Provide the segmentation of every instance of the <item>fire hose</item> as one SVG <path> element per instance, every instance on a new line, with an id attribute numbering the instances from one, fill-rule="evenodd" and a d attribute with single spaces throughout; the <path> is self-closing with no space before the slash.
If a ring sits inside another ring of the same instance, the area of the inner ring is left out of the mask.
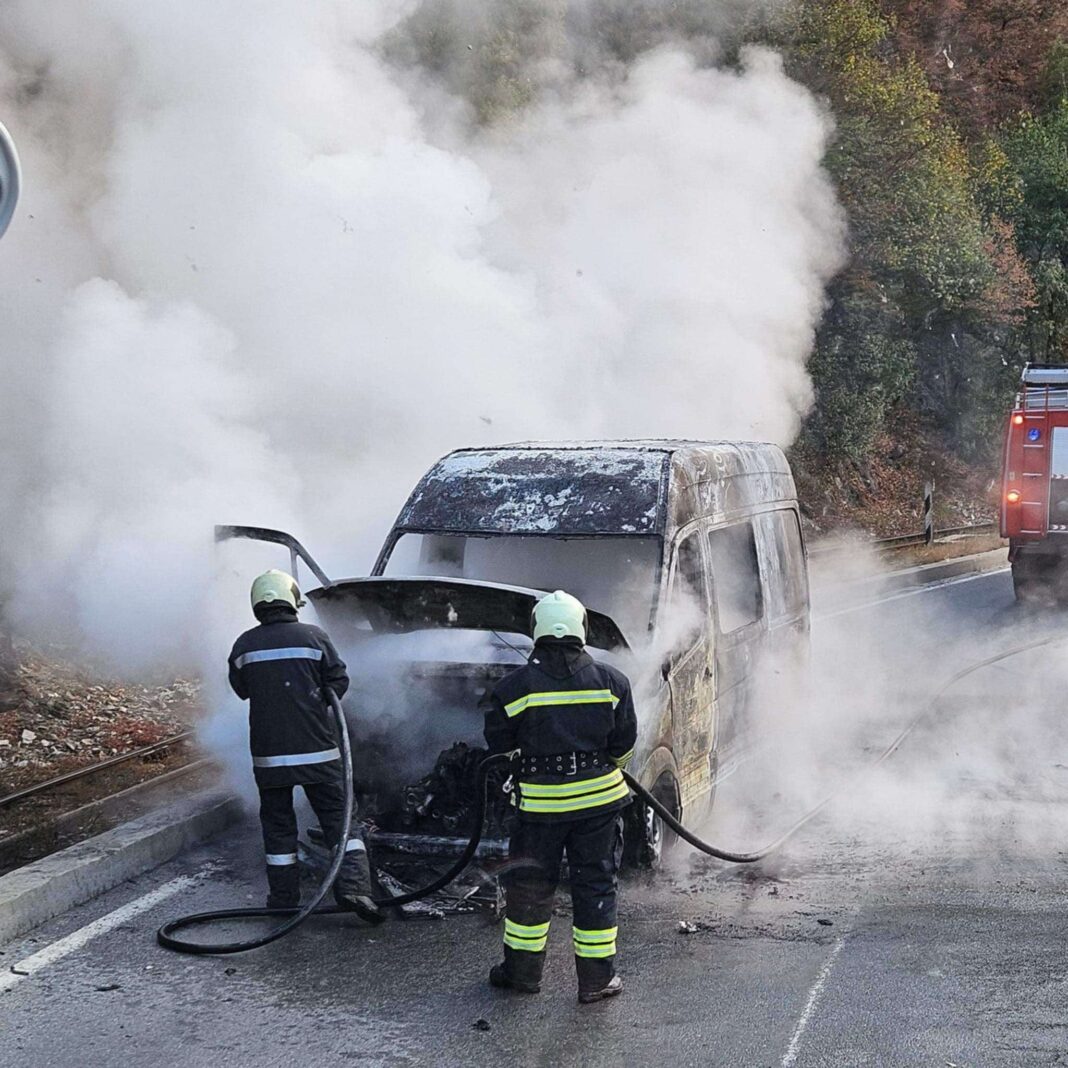
<path id="1" fill-rule="evenodd" d="M 872 772 L 890 758 L 922 722 L 929 716 L 945 693 L 963 679 L 980 670 L 1027 651 L 1068 640 L 1068 634 L 1058 634 L 1010 648 L 960 670 L 941 685 L 922 706 L 920 711 L 881 753 L 845 784 L 832 791 L 770 843 L 759 851 L 747 853 L 737 853 L 717 848 L 705 842 L 690 831 L 654 796 L 625 771 L 624 777 L 629 785 L 675 834 L 697 850 L 717 859 L 737 864 L 749 864 L 758 862 L 778 850 L 857 781 Z"/>
<path id="2" fill-rule="evenodd" d="M 313 915 L 351 914 L 351 910 L 337 906 L 319 907 L 337 877 L 345 856 L 345 847 L 351 830 L 354 788 L 351 743 L 344 714 L 336 695 L 328 690 L 340 744 L 345 796 L 345 804 L 340 831 L 329 869 L 309 902 L 299 908 L 237 908 L 198 913 L 180 917 L 162 925 L 157 932 L 157 942 L 164 948 L 192 955 L 219 955 L 243 952 L 265 946 L 289 934 Z M 444 873 L 428 885 L 404 894 L 374 899 L 379 907 L 398 907 L 432 895 L 450 883 L 464 871 L 474 857 L 481 839 L 486 809 L 486 786 L 489 772 L 494 764 L 508 759 L 508 754 L 496 754 L 487 757 L 480 762 L 474 828 L 471 838 L 454 864 Z M 209 923 L 270 917 L 288 917 L 278 927 L 256 938 L 216 944 L 191 941 L 175 937 L 176 931 Z"/>
<path id="3" fill-rule="evenodd" d="M 332 694 L 331 708 L 337 721 L 341 746 L 346 798 L 343 826 L 330 868 L 310 902 L 298 909 L 245 908 L 199 913 L 175 919 L 161 926 L 156 937 L 162 947 L 189 954 L 223 954 L 241 952 L 262 947 L 292 932 L 310 916 L 349 912 L 341 907 L 318 907 L 336 878 L 342 862 L 352 816 L 353 777 L 350 740 L 340 704 Z M 1068 640 L 1068 635 L 1059 634 L 1012 647 L 958 671 L 937 689 L 918 713 L 873 762 L 866 765 L 853 779 L 830 793 L 764 848 L 750 853 L 733 852 L 713 846 L 685 827 L 671 811 L 631 774 L 623 770 L 624 779 L 636 795 L 655 812 L 670 830 L 697 850 L 722 861 L 738 864 L 754 864 L 775 852 L 813 820 L 858 779 L 872 772 L 891 757 L 934 709 L 943 695 L 961 680 L 982 669 L 1031 650 Z M 434 894 L 458 877 L 472 860 L 480 843 L 485 814 L 488 775 L 494 764 L 510 758 L 508 753 L 487 756 L 479 765 L 475 821 L 470 840 L 451 868 L 425 887 L 394 897 L 374 899 L 379 907 L 400 906 Z M 175 931 L 212 922 L 284 915 L 290 917 L 275 929 L 258 938 L 221 944 L 191 942 L 173 937 Z"/>

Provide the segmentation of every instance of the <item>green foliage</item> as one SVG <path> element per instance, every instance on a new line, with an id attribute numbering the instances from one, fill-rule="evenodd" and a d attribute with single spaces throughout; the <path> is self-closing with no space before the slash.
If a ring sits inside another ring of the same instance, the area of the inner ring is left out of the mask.
<path id="1" fill-rule="evenodd" d="M 817 389 L 816 406 L 804 429 L 805 443 L 828 455 L 841 456 L 860 463 L 870 452 L 890 413 L 906 393 L 915 372 L 916 353 L 912 342 L 905 336 L 904 323 L 869 280 L 845 280 L 834 287 L 831 308 L 819 333 L 809 367 Z"/>
<path id="2" fill-rule="evenodd" d="M 1052 108 L 1068 99 L 1068 40 L 1058 40 L 1051 50 L 1042 80 L 1041 97 L 1046 108 Z"/>
<path id="3" fill-rule="evenodd" d="M 1068 360 L 1068 98 L 1063 98 L 1044 115 L 1024 117 L 1004 134 L 1004 149 L 1018 185 L 1019 198 L 1011 215 L 1022 252 L 1031 264 L 1037 291 L 1035 306 L 1030 313 L 1029 345 L 1032 359 L 1045 361 Z"/>
<path id="4" fill-rule="evenodd" d="M 506 121 L 532 104 L 540 91 L 538 66 L 547 59 L 567 52 L 564 23 L 568 7 L 567 0 L 496 0 L 492 5 L 459 0 L 423 0 L 385 41 L 385 52 L 396 64 L 434 73 L 450 92 L 470 105 L 476 125 L 487 126 Z"/>
<path id="5" fill-rule="evenodd" d="M 883 432 L 896 404 L 904 402 L 938 422 L 958 447 L 975 452 L 977 438 L 970 405 L 977 402 L 1001 408 L 1005 401 L 1000 372 L 1015 360 L 1019 340 L 1013 326 L 1033 289 L 1014 248 L 1014 231 L 1002 221 L 1019 203 L 1018 182 L 1006 153 L 991 135 L 970 147 L 943 111 L 942 102 L 916 56 L 897 47 L 897 26 L 873 0 L 798 0 L 780 38 L 791 74 L 826 96 L 837 122 L 837 136 L 827 161 L 850 219 L 854 272 L 872 281 L 881 301 L 859 313 L 845 292 L 836 293 L 810 367 L 818 390 L 810 438 L 858 459 Z M 826 376 L 836 375 L 853 388 L 859 381 L 876 383 L 848 415 L 837 399 L 842 390 Z"/>

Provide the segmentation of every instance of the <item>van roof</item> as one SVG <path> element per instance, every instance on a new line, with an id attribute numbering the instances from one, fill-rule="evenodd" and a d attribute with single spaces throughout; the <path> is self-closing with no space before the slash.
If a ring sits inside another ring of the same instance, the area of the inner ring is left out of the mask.
<path id="1" fill-rule="evenodd" d="M 780 448 L 766 443 L 642 439 L 597 441 L 533 442 L 457 450 L 438 461 L 416 487 L 397 520 L 397 529 L 466 533 L 564 536 L 661 534 L 699 514 L 725 513 L 774 500 L 791 500 L 795 495 L 790 469 Z"/>
<path id="2" fill-rule="evenodd" d="M 739 446 L 743 446 L 780 451 L 778 447 L 765 442 L 755 441 L 639 438 L 635 439 L 586 439 L 559 441 L 524 441 L 493 446 L 460 448 L 453 453 L 463 453 L 514 450 L 564 451 L 571 450 L 602 450 L 647 451 L 672 454 L 681 451 L 732 450 Z"/>

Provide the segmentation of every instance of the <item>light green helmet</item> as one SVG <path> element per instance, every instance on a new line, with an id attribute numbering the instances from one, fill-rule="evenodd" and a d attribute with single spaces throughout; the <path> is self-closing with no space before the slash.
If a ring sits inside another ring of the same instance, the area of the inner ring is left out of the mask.
<path id="1" fill-rule="evenodd" d="M 585 644 L 587 625 L 587 615 L 585 606 L 576 598 L 560 589 L 541 598 L 534 607 L 532 614 L 532 632 L 535 641 L 543 637 L 563 638 L 568 637 L 577 637 Z"/>
<path id="2" fill-rule="evenodd" d="M 251 590 L 251 599 L 253 610 L 258 606 L 279 603 L 286 603 L 295 610 L 304 605 L 299 588 L 294 578 L 283 571 L 272 569 L 260 575 L 254 580 Z"/>

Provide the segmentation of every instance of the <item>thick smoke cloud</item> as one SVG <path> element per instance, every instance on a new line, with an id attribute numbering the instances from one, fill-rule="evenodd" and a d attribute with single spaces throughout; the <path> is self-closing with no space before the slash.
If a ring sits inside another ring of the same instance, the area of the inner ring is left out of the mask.
<path id="1" fill-rule="evenodd" d="M 554 74 L 553 90 L 506 124 L 482 133 L 440 83 L 393 65 L 383 35 L 398 33 L 396 5 L 331 1 L 220 4 L 9 0 L 0 13 L 0 112 L 24 154 L 25 201 L 0 251 L 0 301 L 7 369 L 0 405 L 3 578 L 11 609 L 24 625 L 75 625 L 94 649 L 132 671 L 193 655 L 202 639 L 214 522 L 248 522 L 294 529 L 336 574 L 360 571 L 419 472 L 451 447 L 528 438 L 660 435 L 791 440 L 811 396 L 804 367 L 826 282 L 839 263 L 843 224 L 820 163 L 830 126 L 817 104 L 765 51 L 746 53 L 739 69 L 704 68 L 680 48 L 664 44 L 603 77 Z"/>

